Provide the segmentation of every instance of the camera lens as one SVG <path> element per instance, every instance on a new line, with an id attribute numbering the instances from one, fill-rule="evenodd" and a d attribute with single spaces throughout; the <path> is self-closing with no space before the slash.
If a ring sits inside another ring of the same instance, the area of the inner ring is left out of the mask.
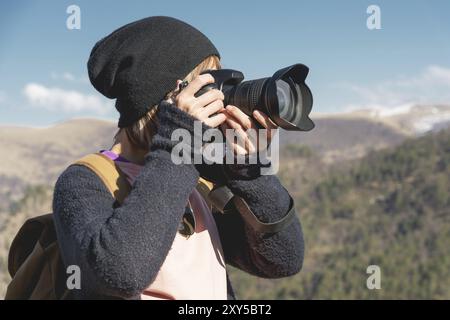
<path id="1" fill-rule="evenodd" d="M 224 89 L 225 100 L 226 104 L 231 104 L 239 107 L 246 114 L 251 116 L 253 110 L 257 108 L 264 91 L 263 90 L 268 78 L 264 78 L 255 80 L 245 81 L 233 87 L 228 91 Z M 266 109 L 262 111 L 267 112 Z"/>
<path id="2" fill-rule="evenodd" d="M 313 102 L 311 91 L 305 83 L 305 80 L 309 69 L 304 65 L 300 64 L 296 64 L 279 70 L 271 77 L 257 79 L 241 82 L 244 78 L 243 74 L 238 71 L 230 69 L 215 70 L 209 71 L 215 78 L 218 85 L 224 94 L 224 104 L 234 105 L 250 116 L 255 109 L 260 110 L 273 120 L 272 121 L 282 128 L 288 130 L 301 130 L 305 131 L 310 130 L 315 126 L 309 117 Z"/>
<path id="3" fill-rule="evenodd" d="M 299 111 L 298 106 L 299 100 L 297 96 L 297 89 L 295 83 L 289 78 L 287 79 L 280 79 L 275 81 L 276 85 L 276 92 L 278 100 L 279 116 L 287 121 L 294 122 Z"/>

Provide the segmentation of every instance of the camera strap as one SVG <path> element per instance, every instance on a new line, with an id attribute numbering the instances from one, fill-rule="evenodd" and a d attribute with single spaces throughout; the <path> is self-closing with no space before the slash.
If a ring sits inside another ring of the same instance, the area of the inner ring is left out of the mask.
<path id="1" fill-rule="evenodd" d="M 260 221 L 252 211 L 245 200 L 242 198 L 233 194 L 227 186 L 223 185 L 213 189 L 209 192 L 208 197 L 209 202 L 218 210 L 223 214 L 229 214 L 237 210 L 241 215 L 245 222 L 252 227 L 253 230 L 262 233 L 275 233 L 280 231 L 289 225 L 293 221 L 296 216 L 296 212 L 293 199 L 290 196 L 290 205 L 287 214 L 277 222 L 267 223 Z"/>

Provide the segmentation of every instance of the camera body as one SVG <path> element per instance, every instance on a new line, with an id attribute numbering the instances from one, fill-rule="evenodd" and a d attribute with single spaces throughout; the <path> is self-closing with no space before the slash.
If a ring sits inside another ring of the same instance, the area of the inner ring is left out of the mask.
<path id="1" fill-rule="evenodd" d="M 205 74 L 207 73 L 211 74 L 214 78 L 215 82 L 207 85 L 201 88 L 195 95 L 197 97 L 212 89 L 216 89 L 221 90 L 224 94 L 236 85 L 240 83 L 244 80 L 244 76 L 242 72 L 236 70 L 230 69 L 222 69 L 218 70 L 207 70 L 202 72 L 201 74 Z M 226 100 L 224 100 L 224 104 L 228 104 Z M 225 95 L 225 99 L 227 98 Z"/>

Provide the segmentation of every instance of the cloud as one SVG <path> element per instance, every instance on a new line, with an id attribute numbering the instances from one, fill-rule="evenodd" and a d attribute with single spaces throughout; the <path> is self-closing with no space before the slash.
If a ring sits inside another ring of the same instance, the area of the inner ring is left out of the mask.
<path id="1" fill-rule="evenodd" d="M 86 112 L 92 112 L 99 115 L 104 115 L 109 113 L 112 109 L 113 105 L 111 101 L 104 101 L 100 96 L 84 94 L 74 90 L 66 90 L 54 87 L 50 88 L 40 84 L 34 83 L 29 83 L 24 88 L 23 92 L 28 101 L 32 106 L 39 107 L 52 111 L 71 113 Z"/>
<path id="2" fill-rule="evenodd" d="M 384 81 L 371 85 L 363 85 L 348 83 L 340 84 L 339 87 L 350 92 L 358 97 L 355 103 L 349 104 L 343 109 L 347 111 L 358 109 L 370 109 L 379 111 L 381 115 L 389 115 L 408 112 L 413 105 L 422 104 L 450 104 L 450 69 L 441 66 L 431 65 L 418 74 L 408 77 L 404 76 L 400 76 L 394 79 Z"/>
<path id="3" fill-rule="evenodd" d="M 62 80 L 70 82 L 76 82 L 88 84 L 89 82 L 89 78 L 86 76 L 76 76 L 69 72 L 58 73 L 56 72 L 52 72 L 50 75 L 51 79 L 56 80 Z"/>

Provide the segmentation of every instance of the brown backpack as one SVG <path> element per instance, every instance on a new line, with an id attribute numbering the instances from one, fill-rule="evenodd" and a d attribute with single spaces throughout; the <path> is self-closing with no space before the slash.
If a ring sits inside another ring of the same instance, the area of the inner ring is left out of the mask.
<path id="1" fill-rule="evenodd" d="M 66 285 L 67 275 L 60 254 L 52 214 L 50 213 L 29 219 L 23 225 L 18 232 L 11 245 L 8 258 L 8 269 L 12 279 L 7 289 L 5 300 L 22 299 L 43 299 L 48 300 L 71 299 L 71 292 Z M 102 180 L 115 199 L 121 204 L 129 192 L 131 188 L 124 175 L 111 159 L 100 153 L 92 153 L 72 163 L 86 166 L 95 172 Z M 205 198 L 212 187 L 212 183 L 201 178 L 196 188 Z"/>

